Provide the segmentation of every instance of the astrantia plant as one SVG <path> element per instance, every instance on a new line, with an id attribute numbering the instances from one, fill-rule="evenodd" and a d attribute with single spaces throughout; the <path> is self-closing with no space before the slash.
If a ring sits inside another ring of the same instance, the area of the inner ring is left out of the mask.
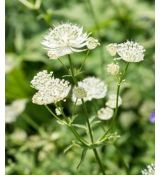
<path id="1" fill-rule="evenodd" d="M 33 103 L 40 105 L 44 105 L 57 121 L 61 125 L 68 127 L 70 131 L 75 135 L 75 139 L 68 147 L 65 151 L 67 151 L 77 145 L 82 148 L 82 155 L 79 163 L 77 167 L 82 163 L 88 150 L 92 150 L 99 167 L 102 174 L 106 175 L 106 166 L 102 162 L 99 154 L 96 148 L 109 144 L 113 144 L 119 137 L 113 124 L 117 116 L 118 108 L 122 103 L 122 100 L 120 96 L 120 88 L 126 75 L 130 62 L 141 62 L 144 58 L 144 47 L 137 43 L 130 41 L 118 44 L 117 43 L 109 44 L 106 48 L 109 54 L 114 57 L 111 63 L 107 65 L 106 69 L 108 74 L 112 75 L 117 80 L 116 93 L 108 93 L 108 85 L 104 82 L 106 81 L 99 78 L 100 77 L 91 76 L 80 79 L 75 73 L 76 66 L 72 63 L 71 53 L 86 51 L 86 56 L 79 69 L 81 71 L 90 50 L 96 49 L 100 44 L 97 39 L 92 37 L 84 31 L 83 27 L 69 23 L 65 23 L 52 27 L 43 39 L 42 44 L 46 50 L 49 57 L 53 59 L 58 59 L 63 56 L 67 56 L 69 63 L 69 67 L 67 67 L 61 59 L 61 62 L 67 72 L 67 77 L 71 77 L 70 81 L 59 78 L 55 78 L 52 72 L 48 73 L 46 69 L 36 74 L 31 82 L 31 86 L 37 90 L 32 99 Z M 95 140 L 94 131 L 92 125 L 94 121 L 98 123 L 97 120 L 101 121 L 110 120 L 109 124 L 102 135 L 98 137 L 100 138 Z M 87 107 L 86 103 L 94 103 L 94 101 L 105 101 L 105 105 L 97 109 L 96 115 L 91 122 L 91 117 Z M 86 125 L 76 125 L 73 120 L 79 115 L 85 115 Z M 72 110 L 69 115 L 65 113 L 63 101 L 70 100 L 72 104 L 71 108 Z M 126 66 L 123 71 L 120 65 L 120 61 L 125 61 Z M 82 108 L 83 114 L 76 114 L 76 108 Z M 86 135 L 81 135 L 77 126 L 81 129 L 85 129 Z M 55 108 L 53 112 L 48 104 L 54 104 Z M 89 135 L 89 139 L 85 139 L 87 135 Z"/>

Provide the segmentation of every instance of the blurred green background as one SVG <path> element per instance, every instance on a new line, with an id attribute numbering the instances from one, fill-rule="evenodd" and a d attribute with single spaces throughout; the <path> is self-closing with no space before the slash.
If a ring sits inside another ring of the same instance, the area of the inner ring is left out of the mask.
<path id="1" fill-rule="evenodd" d="M 142 44 L 146 49 L 145 58 L 143 62 L 130 65 L 126 79 L 127 81 L 122 88 L 121 94 L 124 104 L 120 107 L 119 114 L 116 121 L 117 131 L 121 136 L 114 145 L 108 145 L 99 149 L 108 175 L 138 175 L 146 165 L 154 162 L 154 124 L 149 121 L 150 113 L 154 111 L 154 0 L 53 0 L 40 0 L 34 1 L 16 0 L 6 0 L 6 105 L 10 105 L 14 101 L 18 99 L 26 99 L 28 100 L 23 111 L 18 116 L 14 122 L 6 123 L 6 175 L 85 175 L 97 175 L 98 167 L 93 156 L 92 151 L 88 152 L 85 160 L 79 170 L 76 169 L 80 156 L 81 152 L 80 148 L 74 148 L 65 154 L 63 152 L 66 147 L 70 144 L 74 137 L 67 128 L 59 125 L 55 121 L 44 107 L 32 104 L 31 100 L 32 96 L 35 91 L 30 87 L 30 82 L 35 74 L 39 71 L 45 69 L 52 70 L 57 77 L 62 77 L 65 73 L 60 63 L 56 60 L 49 60 L 41 44 L 44 35 L 52 25 L 64 22 L 71 22 L 76 23 L 84 27 L 87 32 L 91 32 L 93 36 L 99 39 L 101 46 L 91 52 L 84 67 L 85 71 L 83 76 L 91 75 L 95 75 L 103 79 L 108 83 L 109 92 L 113 87 L 114 82 L 110 76 L 102 72 L 103 68 L 102 66 L 112 62 L 112 59 L 105 50 L 105 45 L 115 42 L 122 42 L 128 40 L 136 41 Z M 78 67 L 82 61 L 85 53 L 72 54 L 74 64 Z M 99 107 L 103 107 L 103 101 L 95 101 L 87 104 L 91 115 L 95 114 L 93 103 Z M 71 103 L 67 102 L 65 106 L 66 113 L 70 112 Z M 101 133 L 101 129 L 97 126 L 94 130 L 96 136 Z M 77 123 L 83 122 L 83 119 L 79 116 Z M 65 57 L 61 60 L 67 65 Z M 108 125 L 104 121 L 102 125 Z"/>

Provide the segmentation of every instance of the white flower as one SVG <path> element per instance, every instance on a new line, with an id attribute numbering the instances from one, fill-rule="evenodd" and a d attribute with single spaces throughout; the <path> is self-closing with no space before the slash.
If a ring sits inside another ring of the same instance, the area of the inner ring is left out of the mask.
<path id="1" fill-rule="evenodd" d="M 63 100 L 67 97 L 69 92 L 71 88 L 71 87 L 69 84 L 69 82 L 62 79 L 54 78 L 54 76 L 52 76 L 52 72 L 48 73 L 47 72 L 45 69 L 44 71 L 40 72 L 35 76 L 31 82 L 32 87 L 33 87 L 39 91 L 33 96 L 32 101 L 32 102 L 36 104 L 43 105 L 54 103 L 56 103 Z"/>
<path id="2" fill-rule="evenodd" d="M 112 75 L 116 75 L 120 72 L 119 71 L 120 68 L 118 64 L 110 63 L 112 64 L 108 64 L 106 68 L 107 72 L 108 73 Z"/>
<path id="3" fill-rule="evenodd" d="M 146 169 L 142 170 L 141 174 L 142 172 L 142 175 L 155 175 L 155 165 L 153 164 L 149 165 L 148 165 Z"/>
<path id="4" fill-rule="evenodd" d="M 106 108 L 101 108 L 98 112 L 98 118 L 102 120 L 110 120 L 108 119 L 112 118 L 113 114 L 113 109 L 112 109 L 108 107 L 104 107 Z"/>
<path id="5" fill-rule="evenodd" d="M 7 123 L 11 123 L 15 121 L 16 121 L 16 120 L 18 116 L 19 115 L 23 112 L 26 106 L 27 100 L 25 99 L 19 99 L 21 100 L 17 100 L 13 101 L 10 105 L 6 105 L 5 108 L 5 122 Z"/>
<path id="6" fill-rule="evenodd" d="M 93 99 L 100 99 L 105 97 L 106 96 L 107 88 L 107 87 L 103 81 L 98 78 L 94 77 L 88 77 L 83 80 L 78 82 L 78 87 L 79 87 L 83 88 L 86 92 L 86 97 L 83 98 L 84 101 L 91 101 Z M 72 100 L 75 102 L 77 98 L 76 98 L 74 94 L 73 93 Z M 77 105 L 80 105 L 82 103 L 80 99 L 77 100 Z"/>
<path id="7" fill-rule="evenodd" d="M 89 35 L 87 33 L 83 32 L 83 27 L 80 27 L 77 25 L 69 23 L 65 23 L 54 27 L 51 29 L 50 29 L 49 33 L 45 36 L 43 42 L 42 40 L 42 44 L 44 47 L 48 52 L 48 56 L 54 59 L 58 59 L 57 58 L 65 55 L 70 54 L 74 52 L 81 52 L 85 50 L 87 50 L 86 49 L 88 38 Z"/>
<path id="8" fill-rule="evenodd" d="M 95 49 L 99 44 L 100 46 L 100 44 L 97 39 L 93 38 L 94 37 L 89 37 L 87 41 L 87 48 L 90 50 Z"/>
<path id="9" fill-rule="evenodd" d="M 116 43 L 112 43 L 106 46 L 106 50 L 108 51 L 111 56 L 115 56 L 117 52 L 117 44 Z"/>
<path id="10" fill-rule="evenodd" d="M 108 102 L 107 100 L 106 105 L 107 106 L 111 108 L 116 108 L 116 94 L 110 94 L 108 98 Z M 120 96 L 118 96 L 118 105 L 119 107 L 122 103 L 122 100 Z"/>
<path id="11" fill-rule="evenodd" d="M 120 44 L 118 44 L 117 49 L 117 53 L 120 57 L 123 60 L 129 62 L 139 62 L 143 60 L 144 58 L 144 54 L 145 50 L 144 47 L 137 43 L 132 41 L 128 41 Z"/>
<path id="12" fill-rule="evenodd" d="M 43 89 L 46 83 L 52 79 L 52 76 L 53 72 L 48 73 L 47 70 L 44 70 L 42 71 L 36 74 L 38 75 L 34 76 L 33 80 L 31 82 L 32 87 L 36 89 L 37 90 Z"/>
<path id="13" fill-rule="evenodd" d="M 75 98 L 80 99 L 84 98 L 88 95 L 87 94 L 84 88 L 80 87 L 74 87 L 73 89 L 73 93 L 75 97 Z"/>

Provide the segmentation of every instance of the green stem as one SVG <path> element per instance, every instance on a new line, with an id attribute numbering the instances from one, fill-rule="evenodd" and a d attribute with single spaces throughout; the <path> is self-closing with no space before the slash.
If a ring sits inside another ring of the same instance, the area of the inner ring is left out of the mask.
<path id="1" fill-rule="evenodd" d="M 71 75 L 75 85 L 77 85 L 77 83 L 76 79 L 74 75 L 74 71 L 72 62 L 71 57 L 72 56 L 68 55 L 69 65 L 70 63 Z"/>
<path id="2" fill-rule="evenodd" d="M 127 63 L 124 71 L 117 85 L 117 89 L 116 98 L 116 107 L 113 117 L 113 121 L 117 115 L 118 109 L 118 98 L 119 100 L 118 96 L 119 98 L 120 88 L 121 84 L 126 74 L 129 64 L 130 63 Z"/>
<path id="3" fill-rule="evenodd" d="M 82 63 L 80 68 L 79 71 L 81 71 L 84 66 L 85 63 L 88 55 L 89 55 L 90 50 L 87 50 L 87 52 L 84 58 L 83 63 Z"/>
<path id="4" fill-rule="evenodd" d="M 90 124 L 88 116 L 88 114 L 86 106 L 84 102 L 84 100 L 82 100 L 82 104 L 84 109 L 85 115 L 86 113 L 86 120 L 89 132 L 89 134 L 92 144 L 94 144 L 94 140 L 91 127 Z M 98 163 L 103 175 L 105 175 L 105 171 L 101 161 L 98 154 L 97 150 L 95 148 L 91 149 L 93 150 L 96 160 Z"/>
<path id="5" fill-rule="evenodd" d="M 57 117 L 58 116 L 54 114 L 50 108 L 46 105 L 45 104 L 46 109 L 56 118 L 60 123 L 62 121 Z"/>
<path id="6" fill-rule="evenodd" d="M 81 138 L 81 137 L 77 131 L 76 131 L 72 125 L 67 124 L 68 128 L 70 129 L 77 139 L 78 140 L 84 145 L 87 145 L 86 141 L 82 139 Z M 46 104 L 45 106 L 46 108 L 52 115 L 53 116 L 59 121 L 61 122 L 61 121 L 52 111 Z M 65 118 L 63 119 L 67 119 L 66 118 L 66 117 L 63 112 L 62 113 L 62 114 Z"/>
<path id="7" fill-rule="evenodd" d="M 66 71 L 68 74 L 69 72 L 69 71 L 66 65 L 62 62 L 60 58 L 58 58 L 58 60 L 62 65 Z"/>
<path id="8" fill-rule="evenodd" d="M 118 111 L 118 98 L 119 100 L 118 96 L 119 98 L 121 84 L 126 74 L 129 64 L 130 63 L 127 63 L 123 73 L 122 74 L 119 81 L 117 85 L 116 100 L 116 107 L 113 115 L 111 124 L 107 131 L 105 133 L 102 138 L 107 134 L 112 127 L 114 123 L 114 121 L 117 115 Z"/>
<path id="9" fill-rule="evenodd" d="M 89 132 L 89 134 L 92 144 L 94 144 L 94 140 L 91 127 L 90 125 L 88 112 L 85 104 L 83 98 L 82 101 L 83 109 L 86 115 L 86 120 Z M 104 168 L 102 164 L 97 151 L 96 148 L 92 148 L 93 151 L 97 162 L 98 162 L 100 168 L 103 175 L 106 175 L 105 172 Z M 68 55 L 70 65 L 72 78 L 75 84 L 77 85 L 77 81 L 75 75 L 74 77 L 73 66 L 70 55 Z"/>

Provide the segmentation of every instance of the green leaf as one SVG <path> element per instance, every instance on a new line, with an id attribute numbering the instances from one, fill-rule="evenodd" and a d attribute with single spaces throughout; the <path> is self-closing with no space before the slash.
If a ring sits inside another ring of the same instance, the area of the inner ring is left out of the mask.
<path id="1" fill-rule="evenodd" d="M 64 153 L 68 152 L 74 145 L 75 147 L 75 143 L 73 142 L 65 148 Z"/>

